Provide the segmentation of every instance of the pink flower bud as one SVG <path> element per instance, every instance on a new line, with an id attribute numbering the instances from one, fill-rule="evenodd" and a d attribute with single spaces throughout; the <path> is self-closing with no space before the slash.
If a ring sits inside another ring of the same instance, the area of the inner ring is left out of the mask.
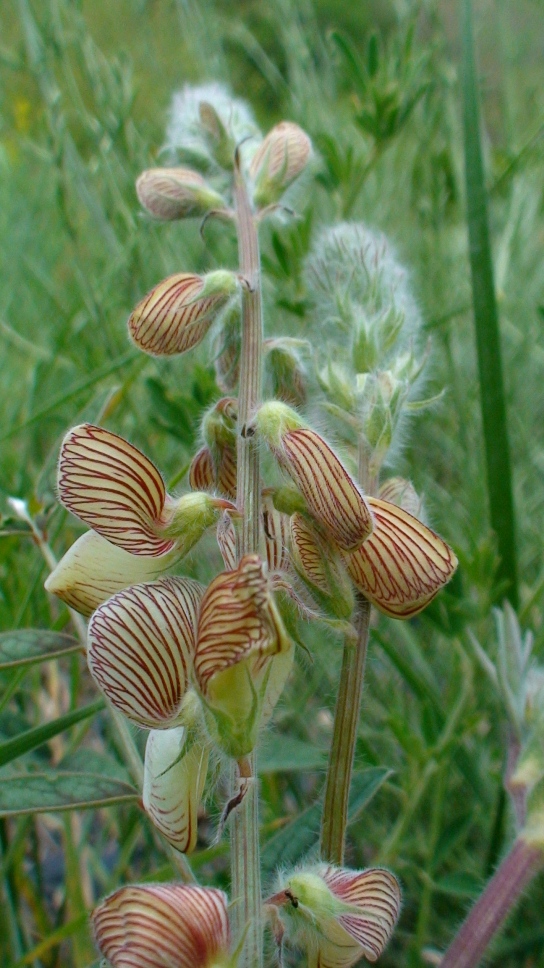
<path id="1" fill-rule="evenodd" d="M 119 593 L 103 604 L 94 614 L 89 625 L 88 663 L 92 676 L 113 705 L 138 725 L 159 729 L 169 728 L 180 723 L 183 700 L 189 684 L 194 653 L 198 611 L 203 589 L 197 582 L 185 578 L 169 577 L 153 583 L 137 585 Z"/>
<path id="2" fill-rule="evenodd" d="M 114 968 L 213 968 L 229 968 L 229 931 L 227 911 L 227 899 L 223 892 L 215 889 L 177 884 L 127 885 L 105 899 L 93 910 L 92 919 L 97 944 L 102 954 Z"/>
<path id="3" fill-rule="evenodd" d="M 257 150 L 250 164 L 250 174 L 255 183 L 255 200 L 258 205 L 266 205 L 276 202 L 288 187 L 305 169 L 311 154 L 311 142 L 307 134 L 297 125 L 291 122 L 281 122 L 270 131 Z"/>
<path id="4" fill-rule="evenodd" d="M 203 276 L 187 273 L 179 273 L 168 277 L 152 289 L 138 304 L 128 320 L 129 336 L 141 350 L 152 355 L 174 355 L 184 353 L 199 344 L 217 316 L 237 290 L 238 282 L 234 274 L 223 269 Z"/>
<path id="5" fill-rule="evenodd" d="M 212 209 L 224 207 L 224 199 L 209 186 L 203 177 L 196 172 L 185 168 L 155 168 L 144 171 L 136 181 L 136 191 L 141 204 L 154 218 L 162 220 L 174 220 L 189 217 L 203 216 Z"/>
<path id="6" fill-rule="evenodd" d="M 367 498 L 374 515 L 375 525 L 372 535 L 355 551 L 347 557 L 348 569 L 351 577 L 357 587 L 380 611 L 395 618 L 407 619 L 417 614 L 430 602 L 453 575 L 457 566 L 457 559 L 453 551 L 442 539 L 413 516 L 395 505 L 376 498 Z"/>
<path id="7" fill-rule="evenodd" d="M 134 555 L 155 556 L 163 555 L 174 547 L 174 542 L 162 533 L 169 522 L 172 500 L 167 495 L 163 479 L 156 467 L 136 448 L 121 437 L 102 428 L 87 423 L 74 428 L 66 435 L 61 448 L 58 472 L 58 487 L 60 500 L 66 508 L 109 541 Z"/>

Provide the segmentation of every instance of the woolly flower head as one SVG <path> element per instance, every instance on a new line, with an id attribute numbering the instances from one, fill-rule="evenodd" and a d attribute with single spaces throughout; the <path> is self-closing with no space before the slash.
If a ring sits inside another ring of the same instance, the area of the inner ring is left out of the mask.
<path id="1" fill-rule="evenodd" d="M 382 365 L 391 351 L 398 353 L 417 332 L 420 326 L 420 315 L 409 289 L 407 272 L 400 264 L 390 243 L 383 234 L 374 232 L 361 223 L 343 223 L 323 231 L 316 239 L 306 265 L 306 282 L 325 340 L 332 339 L 337 340 L 339 328 L 346 334 L 345 347 L 350 356 L 354 355 L 352 363 L 359 373 Z M 363 344 L 358 353 L 356 343 Z M 373 350 L 368 346 L 375 343 Z"/>
<path id="2" fill-rule="evenodd" d="M 233 97 L 228 88 L 224 85 L 214 82 L 197 86 L 188 84 L 173 94 L 169 112 L 169 121 L 166 133 L 166 148 L 175 153 L 181 151 L 193 159 L 209 157 L 209 150 L 203 129 L 200 104 L 206 104 L 212 107 L 235 146 L 248 137 L 248 148 L 244 150 L 245 160 L 249 162 L 249 157 L 255 151 L 261 136 L 250 108 L 244 100 Z"/>

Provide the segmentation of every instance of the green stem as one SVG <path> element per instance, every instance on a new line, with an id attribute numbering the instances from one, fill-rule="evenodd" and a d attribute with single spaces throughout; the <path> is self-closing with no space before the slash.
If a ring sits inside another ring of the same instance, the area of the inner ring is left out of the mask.
<path id="1" fill-rule="evenodd" d="M 238 432 L 237 437 L 237 507 L 242 515 L 242 526 L 239 538 L 238 557 L 259 552 L 261 535 L 259 447 L 256 437 L 247 432 L 251 420 L 260 405 L 262 396 L 262 349 L 263 335 L 259 245 L 256 222 L 237 157 L 236 162 L 234 190 L 237 225 L 240 272 L 244 282 L 242 301 L 242 338 L 240 368 Z M 260 968 L 263 964 L 263 931 L 261 909 L 262 903 L 260 871 L 258 785 L 255 752 L 248 758 L 252 777 L 243 801 L 233 814 L 231 825 L 232 932 L 235 948 L 247 929 L 240 968 Z M 233 769 L 233 791 L 238 778 Z"/>
<path id="2" fill-rule="evenodd" d="M 339 865 L 343 863 L 349 796 L 366 659 L 370 612 L 370 603 L 362 596 L 358 596 L 355 615 L 356 641 L 346 638 L 344 647 L 341 674 L 336 706 L 333 736 L 329 759 L 322 820 L 321 841 L 321 858 Z"/>

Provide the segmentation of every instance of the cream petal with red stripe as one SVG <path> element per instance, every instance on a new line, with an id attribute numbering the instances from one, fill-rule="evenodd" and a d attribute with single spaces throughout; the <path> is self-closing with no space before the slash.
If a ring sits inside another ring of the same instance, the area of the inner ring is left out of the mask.
<path id="1" fill-rule="evenodd" d="M 362 950 L 356 957 L 360 958 L 362 953 L 370 961 L 375 961 L 383 951 L 391 936 L 400 911 L 401 897 L 399 884 L 395 876 L 387 870 L 378 868 L 355 872 L 340 868 L 328 867 L 321 870 L 321 876 L 333 894 L 344 903 L 353 907 L 352 911 L 337 916 L 336 921 L 341 931 L 346 933 Z M 335 965 L 352 964 L 353 962 L 323 960 L 325 952 L 322 948 L 322 962 L 323 968 L 328 964 Z M 339 941 L 326 932 L 330 942 Z"/>
<path id="2" fill-rule="evenodd" d="M 393 477 L 385 480 L 380 486 L 378 496 L 382 500 L 395 504 L 416 517 L 420 517 L 422 510 L 422 501 L 410 481 L 399 477 Z"/>
<path id="3" fill-rule="evenodd" d="M 289 545 L 289 517 L 275 509 L 271 494 L 264 493 L 262 500 L 262 509 L 263 529 L 265 540 L 266 559 L 269 573 L 284 572 L 290 572 Z"/>
<path id="4" fill-rule="evenodd" d="M 346 551 L 354 550 L 372 534 L 373 522 L 369 505 L 357 484 L 325 440 L 316 432 L 310 429 L 301 428 L 285 432 L 281 439 L 282 447 L 277 456 L 303 495 L 311 513 L 325 529 L 339 547 Z"/>
<path id="5" fill-rule="evenodd" d="M 45 589 L 59 598 L 69 606 L 85 616 L 89 616 L 104 602 L 116 593 L 134 584 L 153 580 L 175 562 L 176 552 L 158 557 L 134 555 L 115 545 L 92 530 L 82 535 L 68 550 L 45 582 Z"/>
<path id="6" fill-rule="evenodd" d="M 226 895 L 220 890 L 176 883 L 166 884 L 133 885 L 121 888 L 101 902 L 93 911 L 92 918 L 96 941 L 101 952 L 114 968 L 213 968 L 226 968 L 229 964 L 229 931 Z"/>
<path id="7" fill-rule="evenodd" d="M 229 572 L 236 568 L 236 532 L 231 517 L 228 512 L 224 512 L 218 524 L 216 534 L 218 544 L 225 567 Z"/>
<path id="8" fill-rule="evenodd" d="M 198 741 L 184 725 L 164 730 L 151 730 L 147 738 L 144 769 L 144 781 L 142 799 L 144 808 L 155 826 L 176 849 L 183 853 L 190 853 L 196 845 L 198 811 L 206 779 L 209 754 L 209 748 Z"/>
<path id="9" fill-rule="evenodd" d="M 395 505 L 376 498 L 368 498 L 375 520 L 374 531 L 368 540 L 346 558 L 350 575 L 358 589 L 380 610 L 391 617 L 407 619 L 421 611 L 451 578 L 457 566 L 457 559 L 452 549 L 439 536 L 413 516 Z"/>
<path id="10" fill-rule="evenodd" d="M 172 499 L 168 497 L 162 477 L 154 464 L 135 447 L 121 437 L 105 429 L 89 424 L 74 427 L 66 436 L 61 447 L 58 472 L 58 485 L 59 497 L 65 507 L 110 542 L 135 555 L 160 556 L 171 550 L 175 543 L 161 534 L 170 521 Z"/>
<path id="11" fill-rule="evenodd" d="M 138 304 L 130 316 L 128 323 L 129 335 L 136 345 L 145 352 L 152 355 L 174 355 L 183 353 L 198 345 L 205 336 L 217 315 L 233 294 L 237 285 L 232 274 L 221 270 L 203 277 L 189 273 L 178 273 L 168 277 L 153 288 Z"/>
<path id="12" fill-rule="evenodd" d="M 197 452 L 190 465 L 188 477 L 190 486 L 193 490 L 200 491 L 212 491 L 215 487 L 215 472 L 212 455 L 210 450 L 206 445 Z"/>
<path id="13" fill-rule="evenodd" d="M 195 646 L 195 632 L 199 607 L 203 589 L 197 582 L 186 578 L 168 577 L 152 583 L 137 585 L 119 593 L 100 606 L 91 619 L 88 636 L 88 664 L 93 677 L 112 704 L 134 722 L 141 726 L 163 729 L 178 724 L 182 702 L 188 686 Z"/>

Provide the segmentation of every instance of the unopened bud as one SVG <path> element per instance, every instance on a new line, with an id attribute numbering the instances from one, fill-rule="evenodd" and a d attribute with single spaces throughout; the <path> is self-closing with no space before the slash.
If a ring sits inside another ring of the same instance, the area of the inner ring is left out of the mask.
<path id="1" fill-rule="evenodd" d="M 250 174 L 255 183 L 254 199 L 257 205 L 264 206 L 277 202 L 288 187 L 305 169 L 311 154 L 311 142 L 307 134 L 297 125 L 291 122 L 281 122 L 270 131 L 257 150 L 250 164 Z"/>
<path id="2" fill-rule="evenodd" d="M 225 310 L 222 318 L 220 331 L 214 345 L 214 363 L 217 383 L 222 392 L 231 393 L 237 388 L 239 381 L 239 374 L 241 343 L 241 331 L 240 306 L 237 301 L 233 301 Z"/>
<path id="3" fill-rule="evenodd" d="M 215 497 L 205 492 L 195 492 L 184 495 L 172 503 L 170 521 L 166 533 L 175 539 L 178 547 L 186 555 L 200 539 L 206 530 L 217 523 L 221 515 L 226 509 L 235 510 L 235 506 L 230 501 Z"/>
<path id="4" fill-rule="evenodd" d="M 130 337 L 141 350 L 152 355 L 174 355 L 186 352 L 200 343 L 221 311 L 238 290 L 238 281 L 236 275 L 226 270 L 218 270 L 203 276 L 187 273 L 179 273 L 168 277 L 152 289 L 136 307 L 129 318 L 128 325 Z"/>
<path id="5" fill-rule="evenodd" d="M 162 220 L 175 220 L 190 217 L 201 217 L 214 208 L 221 208 L 225 205 L 223 198 L 209 186 L 201 175 L 187 168 L 155 168 L 144 171 L 137 180 L 136 189 L 138 197 L 142 205 L 154 218 Z"/>
<path id="6" fill-rule="evenodd" d="M 336 618 L 348 620 L 353 612 L 354 604 L 353 590 L 339 552 L 337 548 L 323 540 L 315 528 L 300 514 L 293 514 L 290 524 L 290 539 L 291 560 L 299 576 L 308 586 L 315 601 L 329 614 Z"/>
<path id="7" fill-rule="evenodd" d="M 302 494 L 310 512 L 323 527 L 338 546 L 344 550 L 353 550 L 366 540 L 372 531 L 373 525 L 371 512 L 362 492 L 343 464 L 327 443 L 318 433 L 307 427 L 294 411 L 285 405 L 273 401 L 263 405 L 257 414 L 256 423 L 258 431 L 266 441 L 282 467 L 287 471 Z"/>
<path id="8" fill-rule="evenodd" d="M 265 341 L 264 348 L 266 353 L 265 360 L 265 365 L 271 377 L 273 396 L 293 406 L 301 406 L 306 402 L 307 394 L 307 374 L 302 361 L 301 352 L 301 347 L 308 347 L 307 343 L 286 337 L 281 337 Z"/>
<path id="9" fill-rule="evenodd" d="M 379 490 L 379 499 L 396 505 L 415 517 L 420 519 L 422 512 L 422 501 L 412 485 L 409 481 L 399 477 L 391 477 L 384 481 Z"/>

